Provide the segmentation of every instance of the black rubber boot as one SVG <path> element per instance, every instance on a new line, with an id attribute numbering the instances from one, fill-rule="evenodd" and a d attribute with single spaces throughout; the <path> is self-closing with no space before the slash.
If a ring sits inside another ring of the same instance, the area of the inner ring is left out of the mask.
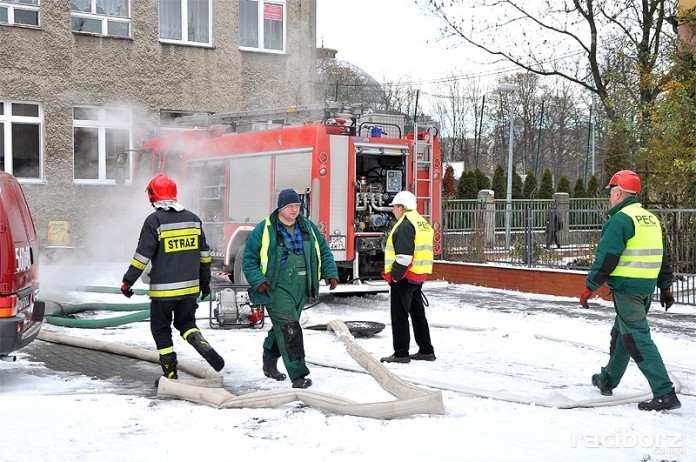
<path id="1" fill-rule="evenodd" d="M 275 359 L 267 358 L 264 354 L 263 359 L 263 372 L 266 377 L 272 378 L 278 381 L 282 381 L 286 379 L 287 376 L 279 371 L 278 372 L 277 366 L 278 358 L 273 358 Z"/>
<path id="2" fill-rule="evenodd" d="M 309 388 L 312 384 L 312 380 L 308 378 L 304 377 L 298 377 L 292 381 L 292 387 L 295 388 L 304 388 L 302 389 Z"/>
<path id="3" fill-rule="evenodd" d="M 594 374 L 592 377 L 592 384 L 599 389 L 602 395 L 605 396 L 612 396 L 613 394 L 612 389 L 609 388 L 604 385 L 601 381 L 599 377 L 599 374 Z"/>
<path id="4" fill-rule="evenodd" d="M 201 331 L 194 331 L 189 334 L 186 339 L 208 363 L 217 371 L 222 370 L 225 364 L 223 359 L 210 345 L 204 338 L 200 332 Z"/>
<path id="5" fill-rule="evenodd" d="M 678 399 L 674 390 L 671 391 L 671 392 L 662 396 L 653 398 L 652 400 L 639 403 L 638 406 L 639 410 L 650 411 L 661 411 L 678 409 L 682 406 Z"/>
<path id="6" fill-rule="evenodd" d="M 167 354 L 159 356 L 159 362 L 163 371 L 163 376 L 172 379 L 178 379 L 177 368 L 178 361 L 177 360 L 177 356 L 175 352 L 172 352 Z"/>

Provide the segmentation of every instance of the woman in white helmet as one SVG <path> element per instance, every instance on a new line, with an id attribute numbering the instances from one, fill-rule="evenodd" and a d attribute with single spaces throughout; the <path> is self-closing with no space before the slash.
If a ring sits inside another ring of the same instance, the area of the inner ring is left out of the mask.
<path id="1" fill-rule="evenodd" d="M 380 359 L 383 362 L 409 363 L 412 359 L 432 361 L 436 359 L 431 341 L 428 323 L 425 314 L 422 290 L 422 284 L 432 272 L 433 262 L 433 230 L 429 223 L 417 211 L 417 199 L 411 192 L 401 191 L 392 200 L 393 212 L 398 221 L 388 237 L 385 249 L 385 263 L 383 275 L 391 287 L 391 316 L 394 354 Z M 415 354 L 409 356 L 410 335 L 409 314 L 413 323 L 414 338 L 420 350 Z"/>

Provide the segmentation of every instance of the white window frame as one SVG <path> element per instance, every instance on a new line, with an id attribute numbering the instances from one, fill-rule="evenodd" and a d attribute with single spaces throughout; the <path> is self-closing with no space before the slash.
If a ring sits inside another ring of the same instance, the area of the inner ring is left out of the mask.
<path id="1" fill-rule="evenodd" d="M 105 185 L 116 184 L 116 179 L 106 179 L 106 129 L 128 129 L 129 133 L 128 149 L 132 149 L 133 143 L 133 128 L 132 123 L 133 117 L 132 110 L 126 107 L 114 106 L 73 105 L 73 181 L 76 184 L 88 184 Z M 98 128 L 98 178 L 90 179 L 82 179 L 75 178 L 75 143 L 74 128 Z M 98 120 L 76 120 L 74 117 L 74 110 L 77 108 L 98 110 Z M 106 110 L 126 111 L 128 115 L 128 121 L 106 122 Z M 128 173 L 133 171 L 130 156 L 126 167 Z M 131 175 L 128 175 L 127 183 L 130 183 Z"/>
<path id="2" fill-rule="evenodd" d="M 91 2 L 90 13 L 71 10 L 71 29 L 73 33 L 81 34 L 96 35 L 107 37 L 132 38 L 131 11 L 133 0 L 127 0 L 128 2 L 127 9 L 128 7 L 127 17 L 114 16 L 97 13 L 97 0 L 90 0 Z M 84 31 L 72 29 L 72 18 L 82 18 L 101 21 L 101 33 L 97 33 L 88 31 Z M 108 33 L 109 22 L 115 22 L 128 24 L 128 35 L 112 35 Z"/>
<path id="3" fill-rule="evenodd" d="M 34 101 L 0 100 L 0 103 L 4 103 L 4 109 L 3 114 L 0 114 L 0 121 L 3 125 L 4 135 L 4 171 L 14 175 L 14 167 L 12 147 L 12 123 L 30 123 L 39 125 L 39 166 L 39 178 L 16 177 L 22 183 L 43 183 L 44 157 L 44 112 L 42 103 Z M 36 117 L 11 115 L 12 108 L 12 104 L 29 104 L 38 106 L 38 116 Z"/>
<path id="4" fill-rule="evenodd" d="M 258 46 L 256 47 L 245 46 L 239 45 L 239 49 L 245 51 L 251 51 L 278 54 L 285 54 L 287 49 L 287 29 L 288 25 L 287 12 L 287 0 L 249 0 L 256 2 L 258 7 L 258 22 L 257 26 L 258 34 Z M 283 46 L 281 50 L 271 49 L 264 48 L 265 29 L 264 31 L 264 8 L 266 4 L 278 5 L 282 7 L 283 41 Z M 241 23 L 242 19 L 240 16 L 239 21 L 239 26 L 241 29 Z M 238 42 L 241 40 L 238 37 Z"/>
<path id="5" fill-rule="evenodd" d="M 162 43 L 174 44 L 190 46 L 212 48 L 213 46 L 213 19 L 214 15 L 213 6 L 213 0 L 208 0 L 208 10 L 209 14 L 208 23 L 208 42 L 196 42 L 188 40 L 188 23 L 188 4 L 189 0 L 179 0 L 181 7 L 181 33 L 182 39 L 180 40 L 166 38 L 162 38 L 161 25 L 158 25 L 158 29 L 159 41 Z M 159 10 L 159 14 L 162 14 L 160 2 Z"/>
<path id="6" fill-rule="evenodd" d="M 41 23 L 40 4 L 41 0 L 37 0 L 36 5 L 23 4 L 17 3 L 11 3 L 7 1 L 0 0 L 0 7 L 7 8 L 8 18 L 8 23 L 0 23 L 0 25 L 8 25 L 28 27 L 41 27 Z M 33 11 L 37 12 L 37 24 L 33 24 L 15 23 L 15 10 L 26 11 Z"/>

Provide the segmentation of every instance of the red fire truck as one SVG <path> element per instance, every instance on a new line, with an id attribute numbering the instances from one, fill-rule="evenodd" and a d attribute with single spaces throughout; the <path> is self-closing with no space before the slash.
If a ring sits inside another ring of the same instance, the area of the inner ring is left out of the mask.
<path id="1" fill-rule="evenodd" d="M 334 102 L 321 105 L 185 117 L 183 122 L 207 128 L 157 137 L 144 142 L 133 157 L 133 184 L 144 183 L 157 173 L 164 172 L 176 179 L 182 192 L 182 202 L 201 217 L 213 257 L 234 283 L 245 284 L 241 263 L 244 245 L 254 226 L 275 210 L 278 192 L 293 187 L 303 199 L 305 214 L 317 224 L 333 252 L 339 271 L 341 284 L 335 292 L 377 292 L 389 290 L 380 275 L 383 265 L 383 248 L 389 231 L 395 222 L 389 202 L 400 190 L 410 190 L 417 196 L 419 212 L 431 222 L 435 231 L 434 254 L 441 255 L 441 192 L 442 170 L 438 132 L 434 125 L 415 125 L 416 136 L 404 133 L 405 117 L 401 115 L 368 113 L 359 105 L 345 106 Z"/>

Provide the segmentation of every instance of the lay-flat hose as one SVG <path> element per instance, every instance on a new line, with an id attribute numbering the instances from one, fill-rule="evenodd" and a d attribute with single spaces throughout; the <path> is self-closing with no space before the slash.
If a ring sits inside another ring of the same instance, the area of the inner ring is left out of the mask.
<path id="1" fill-rule="evenodd" d="M 45 316 L 45 321 L 51 324 L 65 327 L 88 328 L 95 328 L 112 327 L 147 320 L 150 316 L 150 303 L 94 303 L 64 304 L 48 301 Z M 74 314 L 88 311 L 113 311 L 120 312 L 124 311 L 133 312 L 127 315 L 95 319 L 82 319 L 73 317 Z M 85 292 L 117 294 L 121 293 L 120 288 L 105 286 L 81 286 L 73 289 L 78 291 Z M 148 289 L 133 289 L 135 294 L 142 295 L 148 295 Z M 211 299 L 215 300 L 214 294 L 210 294 Z"/>

